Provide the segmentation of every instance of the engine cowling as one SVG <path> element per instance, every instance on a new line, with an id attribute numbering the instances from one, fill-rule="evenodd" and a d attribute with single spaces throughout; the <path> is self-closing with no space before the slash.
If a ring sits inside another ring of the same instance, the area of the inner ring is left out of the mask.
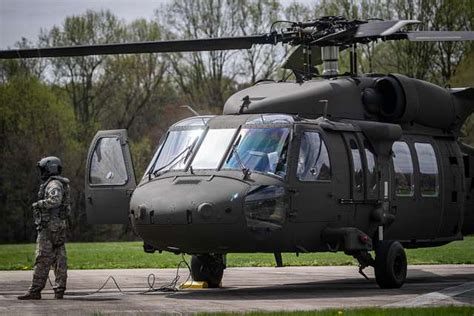
<path id="1" fill-rule="evenodd" d="M 465 118 L 463 106 L 449 90 L 430 83 L 425 81 L 414 79 L 398 74 L 391 74 L 376 79 L 371 87 L 364 89 L 362 97 L 365 108 L 369 113 L 378 115 L 381 120 L 393 123 L 415 123 L 430 127 L 444 129 L 453 129 L 458 126 L 460 121 L 464 121 Z"/>

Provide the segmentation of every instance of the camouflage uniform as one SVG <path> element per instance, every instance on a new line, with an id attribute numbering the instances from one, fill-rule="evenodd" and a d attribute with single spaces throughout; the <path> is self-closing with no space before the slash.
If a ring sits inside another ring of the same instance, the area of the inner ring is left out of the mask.
<path id="1" fill-rule="evenodd" d="M 70 209 L 70 204 L 68 179 L 60 176 L 51 176 L 46 182 L 41 185 L 38 195 L 38 201 L 33 206 L 35 213 L 35 222 L 38 231 L 34 272 L 32 284 L 28 292 L 31 293 L 40 293 L 45 286 L 49 273 L 50 267 L 54 266 L 55 280 L 54 290 L 56 295 L 60 294 L 62 296 L 66 288 L 67 274 L 67 261 L 65 245 L 66 231 L 66 219 Z"/>

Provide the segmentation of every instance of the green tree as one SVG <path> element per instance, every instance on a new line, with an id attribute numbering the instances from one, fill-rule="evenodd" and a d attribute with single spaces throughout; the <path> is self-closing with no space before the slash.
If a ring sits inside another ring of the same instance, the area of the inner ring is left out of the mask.
<path id="1" fill-rule="evenodd" d="M 33 76 L 28 77 L 23 73 L 18 76 L 12 76 L 7 82 L 0 85 L 0 126 L 1 136 L 0 145 L 2 149 L 0 153 L 0 241 L 31 241 L 34 235 L 30 205 L 36 198 L 39 182 L 39 174 L 36 167 L 36 163 L 41 157 L 49 155 L 57 155 L 63 159 L 65 166 L 65 175 L 71 177 L 74 171 L 67 167 L 74 156 L 75 143 L 72 136 L 75 128 L 75 123 L 72 109 L 57 96 L 52 88 L 42 83 Z"/>
<path id="2" fill-rule="evenodd" d="M 455 75 L 451 77 L 450 82 L 451 87 L 469 87 L 474 88 L 474 49 L 465 55 L 463 59 L 456 68 Z M 466 135 L 461 138 L 462 141 L 474 147 L 474 114 L 471 114 L 466 120 L 461 130 L 463 135 Z"/>

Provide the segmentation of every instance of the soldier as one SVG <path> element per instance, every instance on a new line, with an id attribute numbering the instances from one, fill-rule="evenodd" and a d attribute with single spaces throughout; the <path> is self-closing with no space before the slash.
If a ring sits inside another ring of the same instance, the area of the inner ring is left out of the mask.
<path id="1" fill-rule="evenodd" d="M 21 300 L 41 299 L 41 292 L 45 285 L 48 278 L 50 267 L 54 266 L 55 280 L 54 290 L 56 299 L 62 299 L 66 288 L 67 272 L 67 261 L 65 245 L 66 229 L 66 220 L 70 210 L 69 183 L 68 179 L 60 176 L 62 169 L 61 161 L 58 157 L 50 157 L 42 158 L 37 165 L 40 172 L 42 183 L 39 190 L 38 197 L 38 201 L 32 204 L 35 223 L 38 234 L 37 239 L 35 264 L 32 284 L 27 293 L 17 298 Z"/>

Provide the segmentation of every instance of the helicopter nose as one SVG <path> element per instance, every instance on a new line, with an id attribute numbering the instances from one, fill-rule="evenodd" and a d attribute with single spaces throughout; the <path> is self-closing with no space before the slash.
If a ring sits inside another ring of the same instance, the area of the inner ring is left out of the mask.
<path id="1" fill-rule="evenodd" d="M 145 184 L 135 190 L 131 200 L 131 213 L 135 225 L 145 225 L 149 224 L 164 225 L 209 224 L 215 223 L 226 224 L 234 223 L 242 217 L 243 199 L 248 189 L 248 185 L 242 181 L 219 177 L 203 177 L 195 176 L 190 177 L 158 179 Z"/>

